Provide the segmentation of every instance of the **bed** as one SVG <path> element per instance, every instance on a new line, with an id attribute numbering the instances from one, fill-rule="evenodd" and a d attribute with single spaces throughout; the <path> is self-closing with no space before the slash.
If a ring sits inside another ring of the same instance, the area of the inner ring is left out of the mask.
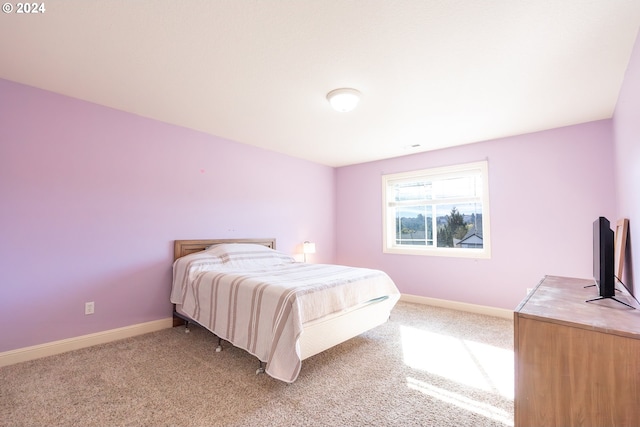
<path id="1" fill-rule="evenodd" d="M 378 270 L 327 264 L 311 264 L 298 262 L 292 257 L 276 250 L 276 239 L 209 239 L 205 240 L 175 240 L 171 302 L 175 305 L 174 316 L 187 322 L 194 322 L 209 330 L 219 338 L 245 350 L 259 359 L 260 370 L 279 380 L 291 383 L 298 377 L 302 361 L 386 322 L 400 295 L 398 289 L 386 273 Z"/>

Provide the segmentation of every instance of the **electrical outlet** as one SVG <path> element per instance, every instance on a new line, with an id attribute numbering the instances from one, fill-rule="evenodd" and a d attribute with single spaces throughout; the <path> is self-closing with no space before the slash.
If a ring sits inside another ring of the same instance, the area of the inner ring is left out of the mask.
<path id="1" fill-rule="evenodd" d="M 94 311 L 95 307 L 94 302 L 86 302 L 85 305 L 85 315 L 95 314 L 94 313 Z"/>

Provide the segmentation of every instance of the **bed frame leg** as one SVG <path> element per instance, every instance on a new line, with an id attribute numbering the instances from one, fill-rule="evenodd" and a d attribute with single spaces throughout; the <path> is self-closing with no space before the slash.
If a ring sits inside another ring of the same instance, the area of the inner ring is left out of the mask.
<path id="1" fill-rule="evenodd" d="M 221 352 L 222 350 L 222 339 L 218 337 L 218 344 L 215 350 L 217 352 Z"/>
<path id="2" fill-rule="evenodd" d="M 187 317 L 180 314 L 175 310 L 175 306 L 174 304 L 173 319 L 173 326 L 175 327 L 184 324 L 185 328 L 185 333 L 190 333 L 189 326 L 190 321 Z"/>
<path id="3" fill-rule="evenodd" d="M 259 361 L 259 367 L 256 371 L 256 375 L 260 374 L 265 372 L 265 366 L 264 368 L 265 363 L 261 361 Z"/>

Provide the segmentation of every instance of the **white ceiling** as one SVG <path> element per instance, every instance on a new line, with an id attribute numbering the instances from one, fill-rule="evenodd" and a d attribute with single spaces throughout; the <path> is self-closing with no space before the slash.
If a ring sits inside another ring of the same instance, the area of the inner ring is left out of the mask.
<path id="1" fill-rule="evenodd" d="M 0 78 L 25 84 L 331 166 L 341 166 L 590 121 L 611 117 L 640 24 L 640 0 L 171 0 L 44 0 L 46 12 L 32 15 L 0 13 Z M 333 112 L 324 96 L 339 87 L 353 87 L 364 94 L 357 109 L 349 113 Z"/>

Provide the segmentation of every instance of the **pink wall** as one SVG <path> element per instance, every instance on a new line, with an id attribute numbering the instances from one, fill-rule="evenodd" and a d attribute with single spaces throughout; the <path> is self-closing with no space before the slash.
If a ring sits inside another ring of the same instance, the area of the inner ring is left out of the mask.
<path id="1" fill-rule="evenodd" d="M 168 317 L 171 313 L 169 297 L 173 239 L 199 238 L 276 237 L 278 249 L 291 254 L 301 253 L 301 241 L 314 240 L 319 252 L 313 256 L 315 262 L 334 261 L 334 169 L 14 83 L 0 79 L 0 275 L 0 351 L 4 351 Z M 85 301 L 95 301 L 95 315 L 84 316 Z"/>
<path id="2" fill-rule="evenodd" d="M 596 122 L 375 162 L 339 168 L 336 174 L 336 206 L 337 210 L 336 241 L 337 262 L 383 269 L 394 279 L 402 293 L 503 308 L 514 309 L 526 294 L 526 288 L 534 287 L 544 275 L 559 275 L 589 278 L 592 274 L 592 222 L 601 215 L 614 219 L 615 201 L 611 120 Z M 488 260 L 382 254 L 382 228 L 381 175 L 386 174 L 476 161 L 488 159 L 489 169 L 492 258 Z"/>
<path id="3" fill-rule="evenodd" d="M 638 275 L 640 271 L 640 34 L 639 32 L 616 107 L 613 123 L 615 146 L 615 153 L 618 218 L 629 218 L 629 227 L 628 254 L 623 281 L 635 292 L 636 297 L 640 297 L 640 286 L 638 282 Z"/>

